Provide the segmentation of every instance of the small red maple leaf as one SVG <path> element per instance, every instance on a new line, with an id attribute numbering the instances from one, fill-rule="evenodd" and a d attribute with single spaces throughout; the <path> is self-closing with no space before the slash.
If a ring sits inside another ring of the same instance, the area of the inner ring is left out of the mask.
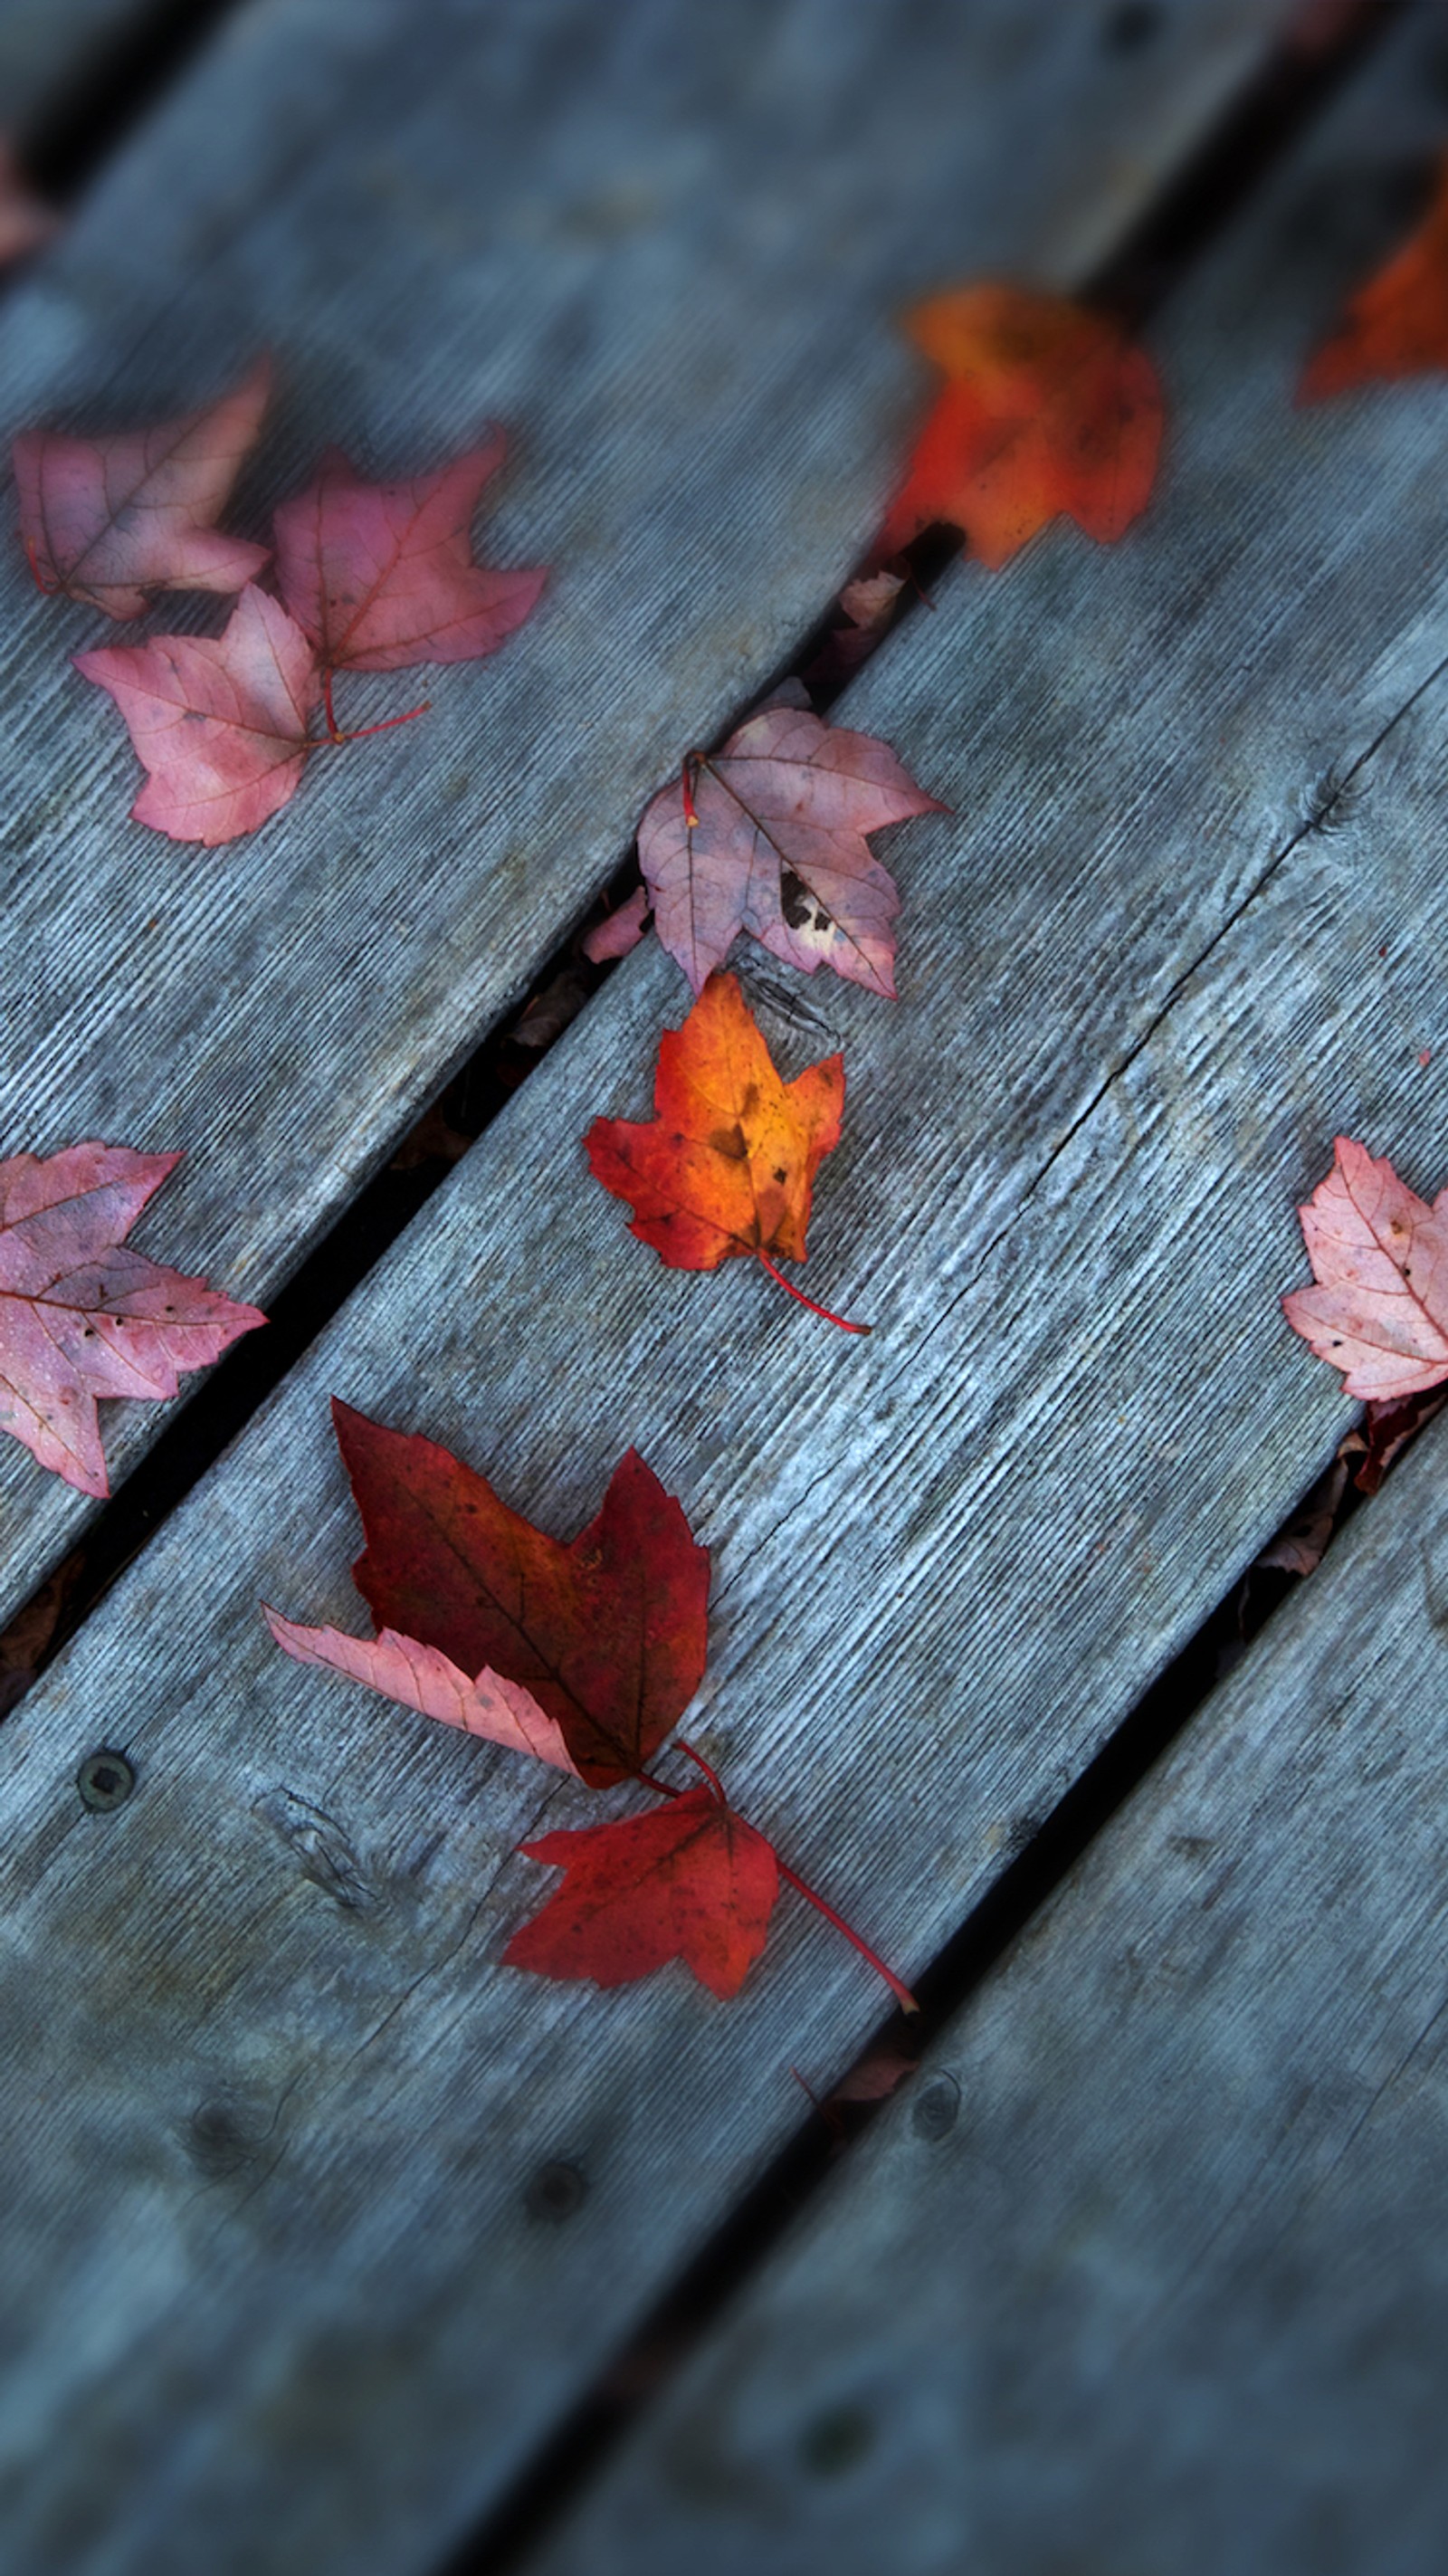
<path id="1" fill-rule="evenodd" d="M 43 1158 L 25 1153 L 0 1162 L 0 1427 L 20 1440 L 40 1463 L 89 1496 L 108 1494 L 96 1399 L 117 1396 L 156 1403 L 177 1394 L 180 1375 L 214 1361 L 233 1340 L 267 1320 L 256 1308 L 235 1302 L 198 1279 L 162 1267 L 123 1242 L 133 1223 L 181 1158 L 177 1153 L 150 1155 L 90 1140 Z"/>
<path id="2" fill-rule="evenodd" d="M 219 534 L 214 526 L 259 429 L 270 387 L 270 362 L 263 357 L 236 390 L 208 407 L 150 429 L 87 440 L 44 429 L 22 433 L 12 446 L 22 535 L 37 583 L 45 591 L 61 591 L 119 620 L 142 614 L 153 593 L 164 588 L 236 593 L 266 565 L 268 549 Z"/>
<path id="3" fill-rule="evenodd" d="M 544 569 L 500 571 L 472 562 L 470 528 L 480 491 L 502 460 L 505 443 L 500 432 L 484 445 L 430 473 L 391 483 L 365 482 L 337 448 L 327 451 L 313 485 L 274 513 L 277 576 L 287 608 L 312 640 L 327 670 L 387 671 L 421 663 L 445 664 L 492 654 L 529 615 L 547 578 Z"/>
<path id="4" fill-rule="evenodd" d="M 508 1943 L 503 1963 L 558 1979 L 588 1979 L 605 1988 L 633 1981 L 679 1957 L 717 1997 L 732 1998 L 764 1946 L 781 1875 L 773 1847 L 708 1785 L 681 1793 L 659 1810 L 588 1829 L 557 1831 L 521 1848 L 524 1856 L 565 1871 L 564 1883 Z"/>
<path id="5" fill-rule="evenodd" d="M 891 748 L 874 737 L 831 726 L 793 705 L 775 705 L 749 717 L 718 754 L 690 753 L 683 778 L 653 798 L 638 827 L 639 860 L 652 897 L 658 935 L 699 992 L 743 928 L 784 961 L 812 974 L 822 962 L 846 978 L 893 998 L 894 918 L 900 902 L 893 880 L 869 848 L 867 834 L 916 815 L 947 810 L 916 786 Z"/>
<path id="6" fill-rule="evenodd" d="M 252 584 L 246 586 L 221 637 L 159 636 L 139 645 L 102 647 L 73 657 L 78 672 L 113 696 L 149 776 L 131 810 L 133 817 L 178 840 L 218 845 L 253 830 L 291 800 L 313 748 L 309 725 L 323 694 L 314 646 L 280 604 Z"/>

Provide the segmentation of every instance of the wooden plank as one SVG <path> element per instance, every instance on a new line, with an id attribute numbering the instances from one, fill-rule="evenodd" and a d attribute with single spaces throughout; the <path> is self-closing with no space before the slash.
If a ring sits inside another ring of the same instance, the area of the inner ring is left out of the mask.
<path id="1" fill-rule="evenodd" d="M 77 2567 L 246 2567 L 283 2522 L 297 2563 L 329 2571 L 418 2567 L 498 2488 L 798 2118 L 791 2064 L 826 2082 L 878 2010 L 860 1963 L 797 1907 L 738 2005 L 716 2009 L 680 1976 L 609 1997 L 540 1986 L 493 1964 L 535 1886 L 516 1841 L 577 1808 L 511 1763 L 292 1668 L 266 1646 L 255 1601 L 347 1621 L 354 1526 L 324 1416 L 328 1392 L 452 1443 L 555 1529 L 582 1523 L 619 1451 L 635 1440 L 717 1552 L 714 1664 L 695 1728 L 747 1808 L 906 1970 L 932 1951 L 1313 1474 L 1348 1412 L 1274 1309 L 1301 1262 L 1292 1204 L 1319 1175 L 1335 1125 L 1393 1144 L 1416 1183 L 1438 1183 L 1442 984 L 1441 732 L 1448 547 L 1436 385 L 1296 415 L 1287 398 L 1297 359 L 1390 215 L 1356 175 L 1429 128 L 1431 34 L 1401 46 L 1226 248 L 1163 340 L 1179 414 L 1172 478 L 1150 523 L 1114 553 L 1053 536 L 996 584 L 964 570 L 849 700 L 956 809 L 900 843 L 908 922 L 901 1006 L 753 971 L 749 983 L 791 1068 L 842 1039 L 851 1083 L 846 1139 L 818 1189 L 810 1283 L 880 1326 L 864 1347 L 835 1341 L 751 1276 L 661 1274 L 585 1176 L 578 1141 L 592 1112 L 641 1110 L 657 1028 L 682 1002 L 667 960 L 635 956 L 0 1736 L 0 1916 L 10 2048 L 0 2509 L 18 2547 Z M 105 1740 L 134 1759 L 137 1794 L 108 1818 L 81 1812 L 73 1772 Z M 1325 770 L 1353 767 L 1330 830 L 1303 828 Z M 562 2162 L 584 2187 L 556 2220 L 539 2177 Z"/>
<path id="2" fill-rule="evenodd" d="M 1444 1819 L 1448 1809 L 1448 1433 L 1440 1426 L 1394 1479 L 954 2024 L 800 2234 L 709 2344 L 587 2509 L 534 2564 L 538 2576 L 667 2570 L 860 2571 L 1168 2569 L 1190 2576 L 1318 2576 L 1323 2569 L 1429 2576 L 1440 2566 L 1448 2498 L 1442 2317 L 1448 2277 L 1448 1974 L 1444 1962 Z"/>
<path id="3" fill-rule="evenodd" d="M 259 837 L 220 855 L 190 853 L 125 820 L 137 769 L 115 715 L 67 667 L 97 621 L 34 595 L 13 544 L 0 565 L 10 788 L 0 829 L 0 986 L 8 997 L 0 1122 L 11 1149 L 47 1150 L 86 1133 L 188 1153 L 148 1236 L 170 1258 L 261 1304 L 506 1005 L 620 858 L 644 798 L 689 743 L 710 738 L 807 631 L 878 517 L 922 383 L 890 315 L 919 286 L 1004 260 L 1053 279 L 1096 260 L 1265 47 L 1284 10 L 1251 0 L 1174 0 L 1137 52 L 1110 49 L 1098 14 L 1015 0 L 920 0 L 841 15 L 818 0 L 746 0 L 724 13 L 661 0 L 600 12 L 591 0 L 278 0 L 245 10 L 97 190 L 82 220 L 0 327 L 4 423 L 158 417 L 231 378 L 261 342 L 274 346 L 283 385 L 274 432 L 241 506 L 254 532 L 332 438 L 377 470 L 409 468 L 465 443 L 488 414 L 508 422 L 517 448 L 485 540 L 493 560 L 556 565 L 545 608 L 495 663 L 430 675 L 430 718 L 339 760 Z M 90 1512 L 7 1443 L 0 1459 L 0 1619 L 84 1524 Z M 154 1410 L 119 1408 L 108 1441 L 121 1468 L 155 1435 Z"/>

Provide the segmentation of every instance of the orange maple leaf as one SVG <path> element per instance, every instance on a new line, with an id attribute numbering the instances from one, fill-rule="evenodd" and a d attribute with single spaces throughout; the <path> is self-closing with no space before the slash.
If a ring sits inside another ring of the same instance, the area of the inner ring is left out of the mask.
<path id="1" fill-rule="evenodd" d="M 737 1254 L 755 1258 L 800 1302 L 840 1323 L 782 1277 L 776 1258 L 804 1261 L 813 1182 L 820 1162 L 838 1144 L 844 1096 L 843 1059 L 837 1054 L 784 1083 L 733 974 L 713 974 L 683 1025 L 661 1037 L 655 1084 L 656 1118 L 643 1124 L 597 1117 L 585 1139 L 591 1167 L 605 1188 L 634 1208 L 631 1231 L 672 1267 L 711 1270 Z"/>
<path id="2" fill-rule="evenodd" d="M 887 514 L 878 552 L 893 554 L 934 521 L 961 527 L 976 557 L 998 570 L 1039 529 L 1064 512 L 1101 543 L 1115 541 L 1145 506 L 1153 484 L 1163 426 L 1161 385 L 1149 357 L 1129 342 L 1122 324 L 1061 297 L 1003 285 L 984 284 L 949 292 L 917 306 L 905 319 L 908 332 L 948 379 L 921 434 L 903 486 Z"/>
<path id="3" fill-rule="evenodd" d="M 1312 356 L 1298 386 L 1296 399 L 1302 403 L 1328 398 L 1366 380 L 1392 380 L 1448 366 L 1448 158 L 1444 157 L 1431 205 L 1418 227 L 1386 263 L 1350 298 L 1344 325 Z"/>

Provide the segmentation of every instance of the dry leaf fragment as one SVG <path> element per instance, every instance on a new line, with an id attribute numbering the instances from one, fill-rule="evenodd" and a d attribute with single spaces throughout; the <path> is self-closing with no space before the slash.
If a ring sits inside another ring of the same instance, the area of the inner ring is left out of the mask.
<path id="1" fill-rule="evenodd" d="M 87 440 L 44 429 L 22 433 L 12 447 L 23 539 L 38 584 L 45 591 L 62 591 L 118 620 L 141 614 L 159 589 L 237 592 L 267 564 L 268 549 L 221 535 L 214 526 L 260 426 L 270 387 L 270 363 L 264 357 L 234 391 L 208 407 L 147 430 Z"/>
<path id="2" fill-rule="evenodd" d="M 779 1866 L 771 1845 L 708 1786 L 680 1793 L 661 1809 L 591 1829 L 555 1832 L 521 1848 L 524 1856 L 564 1871 L 564 1882 L 539 1912 L 512 1937 L 503 1963 L 559 1979 L 589 1979 L 605 1989 L 646 1976 L 673 1958 L 682 1958 L 708 1990 L 725 1999 L 734 1996 L 763 1947 L 778 1890 Z"/>
<path id="3" fill-rule="evenodd" d="M 743 928 L 780 958 L 811 974 L 823 962 L 844 976 L 892 998 L 897 888 L 868 845 L 867 834 L 915 815 L 947 810 L 917 787 L 887 743 L 837 727 L 792 706 L 774 705 L 747 719 L 718 754 L 690 753 L 682 778 L 655 795 L 639 825 L 639 858 L 653 901 L 658 936 L 699 992 Z"/>
<path id="4" fill-rule="evenodd" d="M 309 725 L 322 697 L 320 671 L 312 644 L 279 603 L 253 585 L 246 586 L 221 637 L 159 636 L 139 645 L 102 647 L 73 657 L 77 671 L 115 699 L 148 775 L 131 815 L 177 840 L 219 845 L 256 828 L 291 799 L 314 747 Z"/>
<path id="5" fill-rule="evenodd" d="M 306 1627 L 287 1619 L 264 1603 L 262 1608 L 275 1642 L 297 1661 L 334 1670 L 423 1715 L 520 1752 L 578 1776 L 560 1728 L 540 1707 L 531 1692 L 484 1667 L 472 1678 L 437 1649 L 385 1627 L 374 1640 L 354 1637 L 331 1626 Z"/>
<path id="6" fill-rule="evenodd" d="M 0 1427 L 21 1441 L 39 1462 L 82 1492 L 103 1498 L 108 1492 L 96 1399 L 115 1396 L 156 1403 L 177 1394 L 180 1375 L 214 1361 L 232 1341 L 266 1321 L 258 1310 L 230 1299 L 201 1280 L 166 1269 L 124 1243 L 125 1235 L 181 1158 L 177 1153 L 149 1155 L 88 1140 L 43 1159 L 25 1152 L 0 1163 Z"/>
<path id="7" fill-rule="evenodd" d="M 582 943 L 583 953 L 595 965 L 627 955 L 644 937 L 651 911 L 648 888 L 641 886 L 614 912 L 584 936 Z"/>
<path id="8" fill-rule="evenodd" d="M 1299 403 L 1326 399 L 1368 380 L 1393 380 L 1448 367 L 1448 158 L 1444 157 L 1430 207 L 1418 227 L 1386 264 L 1351 297 L 1345 323 L 1311 358 L 1296 390 Z"/>
<path id="9" fill-rule="evenodd" d="M 529 616 L 546 579 L 545 570 L 497 571 L 472 561 L 470 531 L 479 493 L 504 456 L 505 439 L 496 433 L 489 442 L 432 472 L 389 484 L 363 481 L 341 450 L 328 450 L 312 486 L 275 512 L 276 568 L 283 599 L 329 669 L 387 671 L 421 663 L 450 663 L 491 654 Z"/>
<path id="10" fill-rule="evenodd" d="M 889 556 L 937 520 L 961 527 L 977 559 L 996 570 L 1049 521 L 1064 512 L 1099 542 L 1115 542 L 1146 505 L 1154 482 L 1163 426 L 1162 394 L 1155 368 L 1115 319 L 1057 296 L 996 284 L 982 284 L 941 295 L 916 307 L 905 322 L 912 338 L 948 379 L 921 434 L 902 489 L 889 508 L 878 551 Z"/>
<path id="11" fill-rule="evenodd" d="M 1404 1397 L 1369 1403 L 1358 1440 L 1361 1461 L 1354 1474 L 1354 1484 L 1367 1495 L 1376 1493 L 1400 1454 L 1448 1402 L 1448 1387 L 1441 1386 Z"/>
<path id="12" fill-rule="evenodd" d="M 1361 1144 L 1339 1136 L 1332 1170 L 1299 1214 L 1316 1285 L 1292 1292 L 1281 1301 L 1288 1321 L 1320 1357 L 1342 1372 L 1347 1395 L 1378 1401 L 1415 1394 L 1448 1379 L 1448 1190 L 1431 1207 L 1400 1182 L 1388 1158 L 1374 1159 Z"/>
<path id="13" fill-rule="evenodd" d="M 655 1083 L 655 1119 L 641 1123 L 597 1117 L 585 1138 L 590 1165 L 602 1185 L 634 1209 L 630 1230 L 670 1267 L 711 1270 L 735 1255 L 755 1257 L 800 1300 L 823 1314 L 774 1268 L 778 1258 L 803 1262 L 814 1178 L 823 1159 L 838 1144 L 844 1097 L 843 1057 L 836 1055 L 783 1082 L 734 975 L 715 974 L 680 1029 L 665 1031 L 660 1041 Z"/>

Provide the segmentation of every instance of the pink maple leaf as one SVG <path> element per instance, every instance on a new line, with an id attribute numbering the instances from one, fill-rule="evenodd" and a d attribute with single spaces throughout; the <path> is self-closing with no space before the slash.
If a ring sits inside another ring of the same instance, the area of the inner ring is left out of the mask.
<path id="1" fill-rule="evenodd" d="M 133 817 L 177 839 L 216 845 L 253 830 L 290 800 L 311 749 L 310 720 L 322 697 L 317 657 L 307 637 L 279 603 L 252 585 L 246 586 L 220 639 L 160 635 L 141 645 L 103 647 L 73 657 L 77 670 L 114 697 L 149 776 L 132 809 Z"/>
<path id="2" fill-rule="evenodd" d="M 141 614 L 157 589 L 236 592 L 268 562 L 268 549 L 219 534 L 213 524 L 229 497 L 242 462 L 257 435 L 269 393 L 271 364 L 263 357 L 234 391 L 208 407 L 145 430 L 87 440 L 48 430 L 27 431 L 13 445 L 22 537 L 38 584 L 44 591 L 63 591 L 119 620 Z"/>
<path id="3" fill-rule="evenodd" d="M 1288 1321 L 1319 1356 L 1343 1373 L 1345 1394 L 1378 1402 L 1416 1393 L 1448 1379 L 1448 1189 L 1430 1206 L 1402 1183 L 1388 1158 L 1376 1159 L 1354 1139 L 1338 1137 L 1332 1170 L 1298 1213 L 1317 1285 L 1292 1292 L 1281 1301 Z"/>
<path id="4" fill-rule="evenodd" d="M 430 473 L 389 484 L 363 481 L 342 452 L 329 449 L 311 486 L 275 513 L 277 576 L 287 607 L 315 644 L 326 668 L 383 671 L 425 662 L 447 664 L 492 653 L 531 612 L 546 578 L 545 570 L 499 571 L 473 563 L 469 530 L 480 491 L 501 460 L 505 442 L 498 433 L 489 442 Z"/>
<path id="5" fill-rule="evenodd" d="M 718 754 L 690 754 L 683 781 L 660 791 L 645 812 L 638 834 L 639 859 L 653 899 L 656 931 L 698 992 L 727 954 L 738 931 L 745 928 L 772 953 L 810 973 L 823 962 L 845 977 L 893 998 L 894 918 L 900 902 L 893 880 L 868 847 L 867 833 L 917 814 L 947 810 L 915 784 L 888 744 L 867 735 L 829 726 L 809 712 L 778 704 L 747 719 Z"/>
<path id="6" fill-rule="evenodd" d="M 89 1140 L 42 1159 L 26 1152 L 0 1162 L 0 1427 L 22 1441 L 40 1463 L 81 1491 L 102 1498 L 109 1492 L 95 1404 L 100 1396 L 159 1401 L 177 1394 L 179 1375 L 214 1361 L 231 1341 L 266 1321 L 257 1309 L 233 1301 L 200 1280 L 160 1266 L 122 1241 L 144 1207 L 182 1157 L 175 1153 L 150 1155 Z"/>
<path id="7" fill-rule="evenodd" d="M 276 1643 L 299 1662 L 339 1671 L 418 1713 L 521 1752 L 579 1777 L 558 1723 L 547 1715 L 529 1690 L 486 1667 L 471 1678 L 441 1650 L 386 1627 L 373 1639 L 359 1638 L 330 1626 L 310 1627 L 289 1620 L 263 1602 L 262 1609 Z"/>

